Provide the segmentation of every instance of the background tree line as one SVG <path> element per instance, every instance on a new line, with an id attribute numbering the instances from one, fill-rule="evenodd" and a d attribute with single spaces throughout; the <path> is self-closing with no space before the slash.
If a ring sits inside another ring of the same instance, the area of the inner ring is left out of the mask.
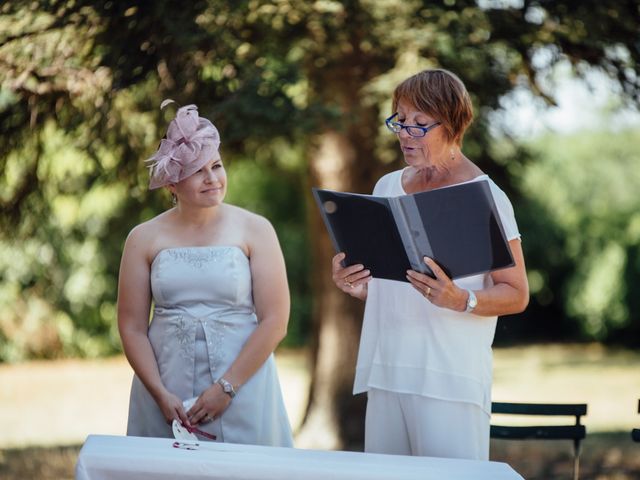
<path id="1" fill-rule="evenodd" d="M 121 247 L 130 228 L 170 206 L 166 193 L 147 191 L 148 174 L 142 161 L 153 153 L 170 117 L 157 108 L 165 97 L 183 104 L 196 103 L 221 131 L 222 151 L 229 174 L 229 201 L 263 214 L 274 223 L 284 249 L 293 299 L 289 345 L 311 344 L 314 376 L 306 425 L 324 427 L 329 448 L 360 438 L 363 398 L 350 395 L 362 306 L 334 289 L 330 279 L 331 246 L 309 194 L 312 186 L 369 193 L 379 175 L 403 165 L 393 137 L 384 130 L 383 120 L 390 112 L 390 95 L 397 82 L 426 67 L 442 67 L 454 71 L 467 83 L 477 116 L 465 139 L 464 152 L 509 193 L 517 212 L 530 276 L 532 302 L 524 315 L 500 320 L 498 342 L 564 339 L 640 344 L 640 223 L 638 131 L 583 133 L 570 138 L 553 136 L 530 144 L 511 137 L 492 120 L 507 94 L 526 87 L 549 106 L 556 100 L 545 82 L 559 62 L 568 62 L 577 76 L 597 67 L 613 80 L 625 102 L 637 106 L 640 101 L 640 8 L 636 1 L 467 1 L 372 0 L 168 1 L 9 0 L 0 6 L 0 360 L 106 355 L 121 350 L 115 322 L 116 285 Z"/>

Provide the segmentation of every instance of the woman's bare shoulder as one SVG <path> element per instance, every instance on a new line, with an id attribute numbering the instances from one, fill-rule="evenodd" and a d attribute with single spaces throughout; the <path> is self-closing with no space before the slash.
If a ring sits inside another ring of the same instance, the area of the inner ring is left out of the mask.
<path id="1" fill-rule="evenodd" d="M 159 243 L 163 236 L 163 232 L 167 229 L 169 222 L 167 216 L 167 212 L 164 212 L 159 215 L 137 225 L 130 231 L 127 237 L 125 248 L 132 249 L 144 255 L 149 261 L 153 258 L 157 252 Z"/>
<path id="2" fill-rule="evenodd" d="M 167 212 L 164 212 L 156 216 L 133 227 L 129 234 L 129 237 L 138 238 L 146 238 L 156 234 L 161 230 L 166 227 L 167 223 Z"/>
<path id="3" fill-rule="evenodd" d="M 267 228 L 271 226 L 271 222 L 266 217 L 241 207 L 227 204 L 226 206 L 228 213 L 231 217 L 245 228 L 253 230 L 258 228 L 258 230 Z"/>
<path id="4" fill-rule="evenodd" d="M 259 249 L 268 245 L 277 245 L 277 235 L 274 228 L 269 220 L 265 217 L 261 215 L 243 208 L 231 205 L 228 205 L 228 213 L 234 225 L 238 228 L 237 232 L 242 240 L 243 249 L 249 258 Z"/>

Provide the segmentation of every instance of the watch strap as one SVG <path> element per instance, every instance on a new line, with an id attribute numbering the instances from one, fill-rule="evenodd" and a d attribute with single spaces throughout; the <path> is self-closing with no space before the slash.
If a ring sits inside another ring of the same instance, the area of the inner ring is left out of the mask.
<path id="1" fill-rule="evenodd" d="M 467 299 L 465 312 L 470 313 L 476 308 L 477 304 L 477 298 L 475 294 L 472 290 L 468 289 L 467 288 L 468 297 Z"/>

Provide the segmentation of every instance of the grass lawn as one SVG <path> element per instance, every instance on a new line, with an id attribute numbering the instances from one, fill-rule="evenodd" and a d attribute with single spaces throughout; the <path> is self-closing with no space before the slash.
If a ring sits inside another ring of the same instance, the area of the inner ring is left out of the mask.
<path id="1" fill-rule="evenodd" d="M 630 434 L 631 428 L 640 428 L 640 415 L 637 410 L 640 397 L 640 352 L 605 348 L 596 344 L 586 345 L 541 345 L 496 349 L 494 357 L 494 380 L 493 397 L 494 401 L 522 402 L 587 403 L 588 411 L 582 422 L 587 426 L 587 438 L 582 443 L 580 478 L 598 480 L 621 480 L 640 479 L 640 443 L 631 442 Z M 511 441 L 491 440 L 491 460 L 506 461 L 528 480 L 570 479 L 574 451 L 571 441 Z M 572 418 L 560 417 L 551 421 L 548 417 L 541 420 L 548 424 L 574 423 Z M 533 417 L 520 422 L 509 418 L 511 424 L 532 424 L 541 419 Z M 505 415 L 497 423 L 507 423 Z"/>
<path id="2" fill-rule="evenodd" d="M 628 350 L 607 349 L 597 344 L 583 345 L 542 345 L 496 349 L 494 355 L 494 378 L 493 397 L 494 401 L 520 402 L 588 403 L 588 411 L 584 421 L 589 433 L 628 430 L 635 426 L 640 428 L 640 415 L 637 410 L 640 397 L 640 352 Z"/>
<path id="3" fill-rule="evenodd" d="M 92 361 L 67 360 L 51 362 L 32 362 L 16 365 L 0 365 L 0 448 L 0 478 L 7 480 L 34 478 L 45 480 L 72 479 L 77 453 L 88 433 L 124 435 L 131 371 L 123 357 Z M 497 401 L 563 402 L 588 403 L 588 415 L 583 419 L 588 431 L 581 458 L 581 478 L 599 480 L 640 480 L 640 444 L 632 443 L 629 433 L 632 427 L 640 427 L 637 405 L 640 397 L 640 353 L 626 350 L 605 349 L 597 345 L 537 345 L 495 349 L 493 398 Z M 509 463 L 526 478 L 544 480 L 570 478 L 572 459 L 571 442 L 516 442 L 492 441 L 492 459 Z M 297 426 L 305 405 L 309 379 L 305 352 L 278 351 L 277 358 L 284 395 L 293 426 Z"/>

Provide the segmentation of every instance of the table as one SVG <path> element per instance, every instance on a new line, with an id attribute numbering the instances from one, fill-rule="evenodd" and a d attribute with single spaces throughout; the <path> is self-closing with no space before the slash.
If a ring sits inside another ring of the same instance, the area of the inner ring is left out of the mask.
<path id="1" fill-rule="evenodd" d="M 524 480 L 508 464 L 496 462 L 388 455 L 340 451 L 327 451 L 207 442 L 198 442 L 195 450 L 174 447 L 174 439 L 95 435 L 89 435 L 80 452 L 76 466 L 76 480 L 104 480 L 125 479 L 129 480 L 196 479 L 206 480 L 219 479 L 254 480 L 312 479 L 325 480 L 378 480 L 398 479 L 443 480 L 481 479 L 492 480 Z M 192 445 L 197 442 L 181 442 L 182 447 Z"/>

